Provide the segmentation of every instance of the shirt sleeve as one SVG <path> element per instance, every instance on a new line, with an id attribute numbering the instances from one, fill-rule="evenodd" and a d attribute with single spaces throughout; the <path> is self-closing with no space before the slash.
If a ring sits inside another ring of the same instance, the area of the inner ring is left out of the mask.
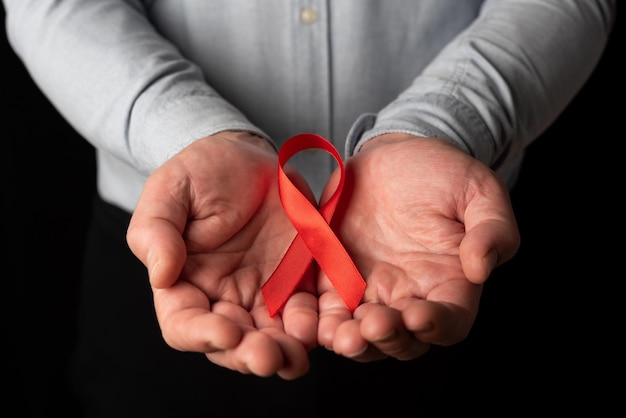
<path id="1" fill-rule="evenodd" d="M 205 82 L 201 70 L 186 58 L 169 42 L 159 35 L 149 20 L 142 2 L 130 0 L 104 1 L 71 0 L 55 1 L 26 0 L 2 0 L 5 7 L 7 37 L 13 49 L 24 63 L 34 81 L 57 109 L 77 131 L 100 150 L 114 155 L 147 175 L 193 140 L 225 130 L 246 130 L 267 137 L 240 112 L 222 98 Z"/>
<path id="2" fill-rule="evenodd" d="M 426 137 L 434 137 L 448 140 L 483 162 L 495 168 L 511 154 L 519 154 L 551 124 L 564 109 L 588 79 L 601 56 L 608 39 L 615 17 L 615 5 L 614 1 L 560 0 L 494 0 L 485 2 L 477 18 L 468 28 L 453 39 L 399 97 L 376 114 L 365 114 L 354 125 L 348 138 L 347 155 L 356 152 L 367 141 L 378 135 L 391 132 L 403 132 Z"/>

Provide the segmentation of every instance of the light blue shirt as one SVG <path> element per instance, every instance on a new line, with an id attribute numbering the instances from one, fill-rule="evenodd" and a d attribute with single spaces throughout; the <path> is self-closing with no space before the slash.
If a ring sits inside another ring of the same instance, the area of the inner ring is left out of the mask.
<path id="1" fill-rule="evenodd" d="M 147 177 L 170 157 L 198 138 L 226 130 L 248 130 L 271 139 L 277 146 L 297 133 L 310 132 L 325 136 L 349 157 L 367 140 L 386 132 L 402 132 L 445 139 L 494 168 L 512 188 L 526 148 L 558 117 L 588 78 L 600 58 L 615 18 L 615 0 L 257 0 L 4 0 L 9 41 L 40 88 L 69 123 L 97 149 L 98 191 L 104 199 L 132 212 Z M 293 161 L 318 193 L 333 168 L 333 159 L 324 153 L 302 152 Z"/>

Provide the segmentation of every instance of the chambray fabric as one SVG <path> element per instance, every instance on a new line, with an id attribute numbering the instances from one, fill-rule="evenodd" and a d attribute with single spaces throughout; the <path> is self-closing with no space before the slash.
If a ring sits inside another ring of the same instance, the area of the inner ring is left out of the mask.
<path id="1" fill-rule="evenodd" d="M 97 149 L 98 191 L 104 200 L 132 212 L 145 181 L 152 171 L 195 139 L 226 130 L 248 130 L 268 138 L 277 146 L 297 133 L 312 132 L 328 138 L 349 157 L 368 139 L 387 132 L 403 132 L 446 139 L 495 169 L 512 188 L 526 147 L 548 127 L 576 94 L 597 63 L 614 19 L 614 0 L 383 0 L 261 0 L 63 0 L 4 0 L 8 39 L 38 85 L 69 123 Z M 333 159 L 324 153 L 303 152 L 292 159 L 318 193 L 333 168 Z M 309 19 L 302 19 L 302 10 L 310 8 Z"/>

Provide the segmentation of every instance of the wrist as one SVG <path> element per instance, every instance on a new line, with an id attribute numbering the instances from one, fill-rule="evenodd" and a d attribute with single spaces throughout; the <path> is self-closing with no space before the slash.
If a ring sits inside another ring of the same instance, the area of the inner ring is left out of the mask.
<path id="1" fill-rule="evenodd" d="M 398 143 L 406 141 L 423 140 L 434 139 L 418 136 L 411 134 L 400 132 L 390 132 L 392 133 L 387 133 L 376 136 L 370 139 L 361 146 L 361 150 L 363 150 L 380 145 L 384 145 L 389 144 Z"/>
<path id="2" fill-rule="evenodd" d="M 257 133 L 249 131 L 222 131 L 210 136 L 225 138 L 232 141 L 241 142 L 245 142 L 263 149 L 267 151 L 277 152 L 275 144 L 268 138 Z"/>

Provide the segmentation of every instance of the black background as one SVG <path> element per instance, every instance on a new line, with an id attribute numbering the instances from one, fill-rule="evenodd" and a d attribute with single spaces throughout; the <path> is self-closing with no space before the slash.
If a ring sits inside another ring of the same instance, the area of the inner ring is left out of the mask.
<path id="1" fill-rule="evenodd" d="M 624 410 L 621 381 L 621 335 L 624 329 L 619 285 L 623 280 L 623 176 L 624 108 L 623 19 L 620 15 L 605 53 L 594 74 L 556 123 L 529 148 L 521 179 L 512 194 L 523 243 L 515 259 L 497 270 L 486 286 L 480 313 L 471 335 L 460 347 L 459 361 L 451 391 L 458 391 L 459 402 L 480 410 L 483 405 L 501 405 L 503 416 L 510 411 L 565 412 L 590 412 L 601 415 L 615 403 L 617 410 Z M 27 416 L 26 410 L 41 411 L 36 416 L 69 415 L 71 401 L 64 383 L 64 367 L 69 358 L 74 334 L 74 310 L 83 236 L 95 183 L 94 149 L 74 132 L 37 88 L 6 42 L 2 25 L 2 194 L 3 202 L 2 235 L 2 349 L 3 409 L 17 408 L 13 416 Z"/>

